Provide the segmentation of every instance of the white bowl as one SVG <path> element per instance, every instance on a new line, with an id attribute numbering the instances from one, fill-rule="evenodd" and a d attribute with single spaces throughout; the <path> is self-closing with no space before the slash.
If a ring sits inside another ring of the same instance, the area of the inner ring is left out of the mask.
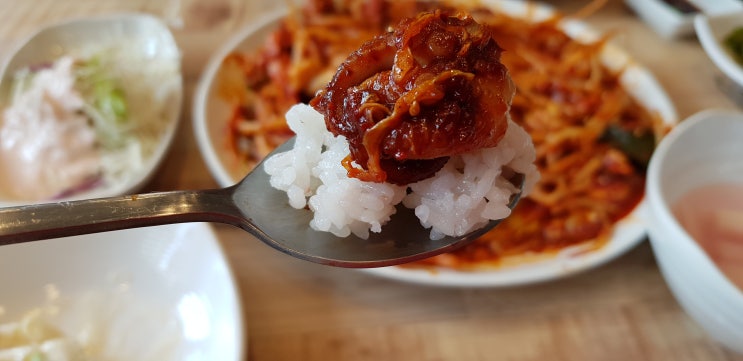
<path id="1" fill-rule="evenodd" d="M 606 245 L 597 249 L 591 245 L 586 245 L 569 248 L 555 256 L 528 257 L 524 262 L 513 262 L 518 265 L 475 271 L 462 271 L 445 268 L 419 269 L 404 267 L 388 267 L 363 270 L 375 275 L 400 281 L 437 286 L 474 287 L 501 287 L 528 284 L 561 278 L 599 266 L 627 252 L 645 239 L 646 226 L 639 210 L 643 207 L 641 203 L 636 210 L 616 224 L 615 230 Z M 211 59 L 200 81 L 194 98 L 193 127 L 200 150 L 211 173 L 221 186 L 229 186 L 240 180 L 248 170 L 240 167 L 240 162 L 229 150 L 225 143 L 225 134 L 230 113 L 233 109 L 219 94 L 219 77 L 224 58 L 234 51 L 247 52 L 253 51 L 263 44 L 266 38 L 278 25 L 279 20 L 286 14 L 285 10 L 272 13 L 251 24 L 225 43 Z M 673 125 L 677 120 L 675 109 L 664 90 L 648 70 L 642 67 L 620 48 L 608 44 L 602 54 L 602 59 L 610 69 L 623 69 L 622 83 L 642 104 L 660 115 L 665 122 Z M 529 2 L 502 0 L 487 0 L 484 4 L 512 15 L 536 20 L 550 17 L 555 13 L 549 6 Z M 564 21 L 564 29 L 570 36 L 583 41 L 596 41 L 601 37 L 583 22 L 575 21 Z"/>
<path id="2" fill-rule="evenodd" d="M 240 361 L 244 359 L 244 335 L 241 306 L 235 281 L 221 248 L 210 227 L 202 222 L 103 233 L 0 247 L 0 334 L 17 326 L 24 314 L 34 309 L 40 310 L 47 322 L 60 330 L 67 341 L 80 344 L 93 355 L 90 359 L 155 361 L 178 360 L 209 360 Z M 6 346 L 0 348 L 0 354 L 10 351 Z"/>
<path id="3" fill-rule="evenodd" d="M 743 9 L 743 5 L 737 0 L 717 0 L 713 1 L 697 0 L 691 0 L 688 3 L 696 8 L 696 11 L 684 13 L 677 8 L 668 1 L 660 0 L 625 0 L 624 2 L 645 22 L 655 31 L 660 35 L 668 39 L 673 38 L 682 37 L 693 34 L 694 30 L 694 19 L 697 14 L 722 14 Z"/>
<path id="4" fill-rule="evenodd" d="M 671 211 L 671 206 L 685 193 L 701 185 L 723 182 L 734 182 L 743 185 L 743 161 L 741 157 L 743 150 L 743 114 L 730 111 L 709 110 L 697 114 L 681 122 L 661 143 L 653 155 L 648 169 L 647 190 L 649 236 L 653 250 L 663 275 L 672 291 L 683 308 L 695 320 L 716 340 L 732 349 L 743 353 L 743 292 L 726 277 L 692 237 L 682 227 Z"/>
<path id="5" fill-rule="evenodd" d="M 157 18 L 149 15 L 131 13 L 76 19 L 48 26 L 36 32 L 25 41 L 4 61 L 0 77 L 0 108 L 7 108 L 13 76 L 18 70 L 51 62 L 66 54 L 82 56 L 105 52 L 110 54 L 112 49 L 126 49 L 119 51 L 127 57 L 117 60 L 117 64 L 136 61 L 150 75 L 159 75 L 156 82 L 146 84 L 122 78 L 121 85 L 125 92 L 135 94 L 139 100 L 154 101 L 154 104 L 127 104 L 130 117 L 146 118 L 145 113 L 161 121 L 150 138 L 153 145 L 139 164 L 131 167 L 131 172 L 115 177 L 109 182 L 62 199 L 90 198 L 119 195 L 136 192 L 149 180 L 164 157 L 172 142 L 180 119 L 183 91 L 181 68 L 181 53 L 168 27 Z M 0 206 L 39 202 L 39 198 L 12 196 L 0 189 Z"/>
<path id="6" fill-rule="evenodd" d="M 735 29 L 743 26 L 743 11 L 734 11 L 721 14 L 699 15 L 694 18 L 694 25 L 697 36 L 703 48 L 708 56 L 712 61 L 722 72 L 739 85 L 743 87 L 743 66 L 734 59 L 731 52 L 724 46 L 724 39 Z"/>

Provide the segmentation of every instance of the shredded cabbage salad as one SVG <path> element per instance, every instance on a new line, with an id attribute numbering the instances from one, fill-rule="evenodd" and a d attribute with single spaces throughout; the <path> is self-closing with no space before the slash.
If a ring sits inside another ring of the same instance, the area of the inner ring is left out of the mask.
<path id="1" fill-rule="evenodd" d="M 119 182 L 143 166 L 145 160 L 153 151 L 167 123 L 165 107 L 174 86 L 167 80 L 179 69 L 168 62 L 158 63 L 157 59 L 139 59 L 126 50 L 104 49 L 86 56 L 65 55 L 50 63 L 30 66 L 17 72 L 14 77 L 11 98 L 0 122 L 0 173 L 14 175 L 0 180 L 0 189 L 5 189 L 10 197 L 25 200 L 45 200 L 66 197 L 107 184 Z M 136 112 L 131 111 L 136 103 Z"/>
<path id="2" fill-rule="evenodd" d="M 44 310 L 40 308 L 36 308 L 29 311 L 17 322 L 0 324 L 0 360 L 7 361 L 85 361 L 90 359 L 86 356 L 82 346 L 65 335 L 61 330 L 45 320 L 43 316 Z"/>

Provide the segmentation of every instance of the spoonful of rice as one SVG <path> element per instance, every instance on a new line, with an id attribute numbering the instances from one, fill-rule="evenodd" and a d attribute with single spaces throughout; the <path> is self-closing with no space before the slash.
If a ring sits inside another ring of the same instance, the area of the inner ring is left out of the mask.
<path id="1" fill-rule="evenodd" d="M 384 227 L 382 232 L 372 234 L 367 240 L 355 236 L 339 237 L 327 232 L 314 231 L 309 225 L 312 211 L 305 209 L 294 209 L 287 203 L 285 193 L 271 187 L 264 168 L 262 163 L 238 184 L 222 189 L 195 191 L 173 191 L 96 199 L 0 208 L 0 246 L 74 235 L 183 222 L 216 222 L 230 224 L 245 230 L 260 240 L 278 250 L 301 259 L 338 267 L 363 268 L 396 265 L 421 259 L 452 250 L 469 242 L 497 225 L 500 221 L 493 221 L 474 231 L 462 236 L 431 240 L 428 233 L 419 223 L 410 209 L 402 209 Z M 293 145 L 292 140 L 277 149 L 274 153 L 285 151 Z M 518 200 L 518 194 L 510 200 L 510 207 L 514 207 Z"/>
<path id="2" fill-rule="evenodd" d="M 527 195 L 538 178 L 535 149 L 527 132 L 509 118 L 509 109 L 515 89 L 506 68 L 499 62 L 501 50 L 486 27 L 480 26 L 470 16 L 434 11 L 401 22 L 396 29 L 368 41 L 341 64 L 332 81 L 308 104 L 296 104 L 286 114 L 287 123 L 297 136 L 275 150 L 239 183 L 225 189 L 166 192 L 25 206 L 0 209 L 0 245 L 80 234 L 181 222 L 220 222 L 240 227 L 267 244 L 290 255 L 322 264 L 356 268 L 390 266 L 414 261 L 457 249 L 487 232 L 508 216 L 522 195 Z"/>

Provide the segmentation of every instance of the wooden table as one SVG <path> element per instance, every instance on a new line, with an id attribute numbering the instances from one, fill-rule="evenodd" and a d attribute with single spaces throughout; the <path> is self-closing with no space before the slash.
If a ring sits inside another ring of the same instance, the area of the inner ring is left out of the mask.
<path id="1" fill-rule="evenodd" d="M 680 308 L 662 279 L 647 242 L 607 265 L 570 278 L 544 284 L 504 289 L 461 289 L 426 287 L 399 283 L 351 270 L 330 268 L 290 258 L 248 237 L 246 233 L 226 226 L 214 227 L 230 261 L 240 287 L 247 329 L 247 360 L 276 360 L 430 360 L 743 360 L 743 355 L 736 355 L 717 346 Z M 282 1 L 202 0 L 165 1 L 135 0 L 45 0 L 23 1 L 0 0 L 0 41 L 2 54 L 41 25 L 70 17 L 122 11 L 141 11 L 164 17 L 173 22 L 175 36 L 182 49 L 186 94 L 182 123 L 175 144 L 159 173 L 146 190 L 194 189 L 216 187 L 197 149 L 191 125 L 191 101 L 193 90 L 208 59 L 228 37 L 262 13 L 286 3 Z M 730 108 L 734 106 L 714 85 L 715 69 L 694 38 L 673 41 L 660 38 L 618 0 L 613 0 L 586 20 L 598 30 L 619 32 L 615 41 L 655 74 L 674 102 L 681 118 L 711 107 Z M 587 1 L 550 1 L 567 12 L 574 11 Z"/>

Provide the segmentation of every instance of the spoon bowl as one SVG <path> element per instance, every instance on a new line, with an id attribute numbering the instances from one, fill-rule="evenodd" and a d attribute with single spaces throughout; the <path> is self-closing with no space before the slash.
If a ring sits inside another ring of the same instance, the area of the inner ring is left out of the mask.
<path id="1" fill-rule="evenodd" d="M 5 245 L 66 236 L 164 224 L 188 222 L 216 222 L 230 224 L 243 229 L 270 246 L 294 257 L 326 265 L 353 268 L 367 268 L 397 265 L 429 257 L 461 247 L 496 226 L 501 220 L 491 221 L 483 227 L 460 237 L 447 237 L 437 240 L 430 240 L 428 231 L 421 226 L 412 210 L 402 207 L 382 229 L 381 233 L 374 233 L 366 240 L 355 236 L 337 237 L 330 233 L 315 231 L 309 225 L 312 214 L 309 209 L 295 209 L 290 206 L 284 193 L 271 187 L 262 162 L 241 181 L 230 187 L 210 190 L 165 192 L 0 208 L 0 245 Z M 274 150 L 273 154 L 289 150 L 293 145 L 293 139 Z M 508 207 L 515 208 L 521 193 L 512 196 Z M 520 189 L 523 185 L 523 177 L 512 180 Z"/>

